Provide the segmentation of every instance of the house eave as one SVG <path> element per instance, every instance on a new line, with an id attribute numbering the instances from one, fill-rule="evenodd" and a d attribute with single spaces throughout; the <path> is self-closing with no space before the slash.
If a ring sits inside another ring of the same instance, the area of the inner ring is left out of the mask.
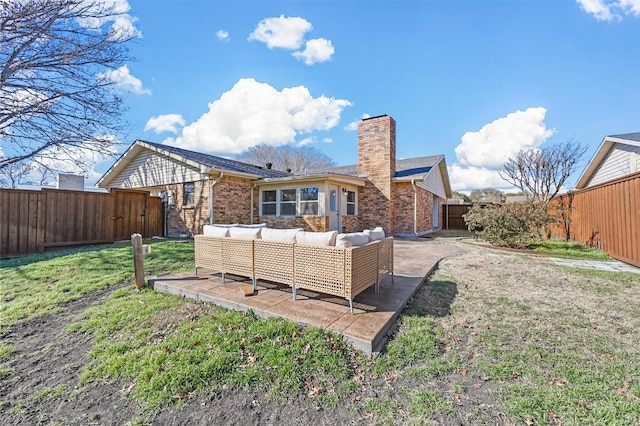
<path id="1" fill-rule="evenodd" d="M 358 186 L 365 186 L 366 178 L 357 176 L 351 176 L 329 173 L 327 174 L 298 175 L 274 178 L 264 178 L 258 179 L 258 183 L 271 184 L 286 183 L 300 181 L 311 181 L 315 180 L 318 181 L 322 180 L 326 181 L 330 181 L 347 184 Z"/>
<path id="2" fill-rule="evenodd" d="M 108 188 L 115 177 L 122 171 L 145 149 L 152 151 L 185 165 L 195 170 L 199 170 L 202 175 L 207 175 L 211 176 L 222 173 L 230 177 L 238 177 L 253 180 L 260 179 L 260 175 L 229 170 L 223 168 L 211 167 L 206 164 L 191 160 L 180 155 L 158 147 L 141 140 L 136 140 L 105 173 L 97 182 L 95 186 L 101 188 Z"/>

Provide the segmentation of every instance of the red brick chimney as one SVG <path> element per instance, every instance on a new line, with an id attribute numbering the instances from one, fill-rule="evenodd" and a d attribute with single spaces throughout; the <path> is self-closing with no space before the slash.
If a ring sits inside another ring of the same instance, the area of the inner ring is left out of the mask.
<path id="1" fill-rule="evenodd" d="M 367 228 L 382 226 L 386 233 L 392 234 L 394 230 L 395 202 L 392 184 L 392 178 L 396 170 L 396 122 L 392 117 L 385 115 L 364 119 L 360 122 L 358 128 L 358 174 L 368 176 L 369 181 L 360 193 L 359 208 L 360 222 L 361 227 Z"/>

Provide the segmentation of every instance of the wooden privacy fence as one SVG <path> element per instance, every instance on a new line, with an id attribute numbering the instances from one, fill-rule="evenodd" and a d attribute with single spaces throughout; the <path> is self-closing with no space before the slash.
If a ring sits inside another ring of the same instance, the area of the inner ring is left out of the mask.
<path id="1" fill-rule="evenodd" d="M 463 216 L 472 208 L 472 204 L 446 204 L 442 206 L 443 212 L 443 216 L 445 219 L 445 224 L 444 229 L 468 230 L 468 228 L 465 222 Z"/>
<path id="2" fill-rule="evenodd" d="M 583 189 L 555 198 L 550 205 L 550 213 L 561 216 L 564 212 L 565 224 L 554 225 L 551 230 L 554 237 L 565 239 L 568 233 L 571 240 L 592 246 L 600 249 L 612 257 L 630 264 L 640 267 L 640 172 L 621 178 Z"/>
<path id="3" fill-rule="evenodd" d="M 108 193 L 45 189 L 39 191 L 27 190 L 0 189 L 0 257 L 7 257 L 32 253 L 42 252 L 49 247 L 104 243 L 129 239 L 133 233 L 138 233 L 146 237 L 163 234 L 164 224 L 163 204 L 160 198 L 151 196 L 148 192 L 115 189 Z"/>

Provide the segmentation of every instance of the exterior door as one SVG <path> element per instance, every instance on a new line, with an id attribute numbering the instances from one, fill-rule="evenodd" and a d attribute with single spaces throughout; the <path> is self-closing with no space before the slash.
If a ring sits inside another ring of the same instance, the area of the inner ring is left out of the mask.
<path id="1" fill-rule="evenodd" d="M 334 185 L 329 185 L 329 198 L 328 202 L 329 206 L 328 210 L 329 222 L 329 230 L 335 230 L 340 231 L 341 222 L 340 217 L 340 205 L 339 188 Z"/>

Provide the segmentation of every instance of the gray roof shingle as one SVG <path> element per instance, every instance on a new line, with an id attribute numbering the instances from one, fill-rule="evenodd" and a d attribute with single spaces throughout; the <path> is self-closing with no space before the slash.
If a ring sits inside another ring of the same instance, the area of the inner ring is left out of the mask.
<path id="1" fill-rule="evenodd" d="M 167 145 L 159 144 L 140 140 L 145 143 L 181 156 L 192 161 L 202 164 L 208 167 L 225 170 L 238 172 L 257 175 L 263 178 L 273 178 L 291 176 L 292 174 L 288 172 L 265 168 L 251 164 L 229 159 L 179 148 Z"/>
<path id="2" fill-rule="evenodd" d="M 628 140 L 636 142 L 640 142 L 640 132 L 636 132 L 638 133 L 633 133 L 614 135 L 610 135 L 609 137 L 620 139 Z"/>
<path id="3" fill-rule="evenodd" d="M 437 155 L 435 156 L 430 156 L 401 159 L 396 161 L 396 172 L 393 177 L 402 178 L 421 178 L 430 171 L 432 167 L 436 165 L 445 156 L 441 155 Z M 307 174 L 324 174 L 329 173 L 346 175 L 351 176 L 358 176 L 358 169 L 357 165 L 349 165 L 343 166 L 311 170 Z"/>

